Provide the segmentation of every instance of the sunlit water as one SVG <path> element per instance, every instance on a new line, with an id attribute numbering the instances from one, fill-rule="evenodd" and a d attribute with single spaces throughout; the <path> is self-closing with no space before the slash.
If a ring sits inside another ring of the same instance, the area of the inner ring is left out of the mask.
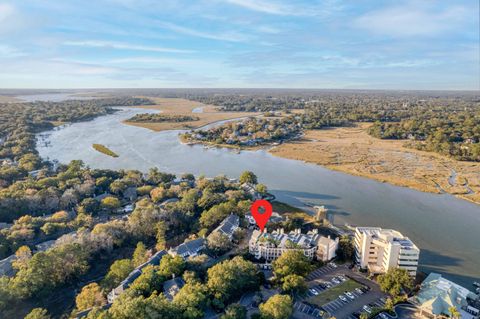
<path id="1" fill-rule="evenodd" d="M 338 225 L 346 224 L 395 228 L 408 236 L 421 248 L 421 270 L 441 272 L 447 277 L 471 289 L 472 280 L 480 278 L 480 206 L 445 194 L 441 195 L 424 193 L 330 170 L 316 165 L 275 157 L 265 151 L 242 151 L 239 155 L 235 150 L 213 148 L 207 149 L 200 145 L 192 146 L 181 144 L 178 138 L 179 131 L 155 132 L 141 128 L 122 124 L 121 121 L 136 114 L 156 111 L 123 108 L 118 113 L 97 118 L 91 121 L 73 124 L 39 137 L 37 146 L 41 156 L 65 163 L 75 159 L 81 159 L 92 168 L 135 169 L 145 171 L 154 166 L 163 171 L 179 174 L 185 172 L 210 176 L 224 174 L 230 177 L 238 177 L 243 170 L 251 170 L 257 174 L 260 181 L 268 186 L 278 199 L 297 206 L 310 205 L 325 205 L 329 208 L 333 222 Z M 92 147 L 93 143 L 103 144 L 118 154 L 119 158 L 112 158 L 96 151 Z"/>

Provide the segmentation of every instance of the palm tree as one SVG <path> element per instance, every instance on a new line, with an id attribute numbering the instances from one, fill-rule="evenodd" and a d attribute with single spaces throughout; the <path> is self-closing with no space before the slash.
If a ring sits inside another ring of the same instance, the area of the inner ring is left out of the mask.
<path id="1" fill-rule="evenodd" d="M 456 319 L 460 318 L 460 313 L 457 309 L 456 307 L 452 306 L 451 308 L 450 306 L 448 310 L 452 318 Z"/>

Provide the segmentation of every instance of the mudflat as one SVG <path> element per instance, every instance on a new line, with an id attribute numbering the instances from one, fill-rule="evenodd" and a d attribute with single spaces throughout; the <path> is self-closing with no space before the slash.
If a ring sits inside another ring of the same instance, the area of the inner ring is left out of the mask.
<path id="1" fill-rule="evenodd" d="M 362 123 L 354 127 L 313 130 L 306 131 L 303 139 L 286 143 L 269 150 L 273 155 L 318 164 L 336 170 L 381 181 L 422 191 L 435 193 L 446 192 L 476 203 L 480 205 L 480 163 L 458 161 L 434 153 L 416 150 L 404 147 L 405 141 L 397 140 L 383 140 L 372 137 L 365 130 L 372 124 Z"/>
<path id="2" fill-rule="evenodd" d="M 154 98 L 146 96 L 151 100 L 156 101 L 154 105 L 135 106 L 137 108 L 152 109 L 161 111 L 164 115 L 194 115 L 200 119 L 196 121 L 178 122 L 145 123 L 131 122 L 127 120 L 122 123 L 145 128 L 155 131 L 176 130 L 194 129 L 219 121 L 258 115 L 260 113 L 244 112 L 226 112 L 218 111 L 216 107 L 212 105 L 203 104 L 199 102 L 178 98 Z"/>

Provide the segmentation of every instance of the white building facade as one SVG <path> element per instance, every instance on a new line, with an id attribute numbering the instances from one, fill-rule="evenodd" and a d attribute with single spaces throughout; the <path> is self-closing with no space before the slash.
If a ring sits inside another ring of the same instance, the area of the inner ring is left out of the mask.
<path id="1" fill-rule="evenodd" d="M 282 228 L 271 233 L 254 230 L 249 242 L 249 252 L 258 259 L 262 258 L 269 262 L 274 260 L 281 256 L 284 251 L 301 251 L 307 258 L 312 259 L 316 258 L 324 261 L 329 260 L 335 257 L 335 252 L 338 247 L 338 239 L 334 240 L 320 236 L 316 230 L 303 234 L 301 233 L 300 228 L 289 233 L 285 233 Z"/>
<path id="2" fill-rule="evenodd" d="M 416 245 L 408 238 L 404 236 L 399 232 L 391 229 L 384 229 L 377 227 L 357 227 L 355 230 L 355 238 L 354 243 L 356 256 L 356 260 L 360 267 L 368 269 L 371 273 L 380 274 L 384 273 L 393 268 L 401 268 L 406 269 L 411 276 L 415 276 L 417 269 L 420 251 Z"/>

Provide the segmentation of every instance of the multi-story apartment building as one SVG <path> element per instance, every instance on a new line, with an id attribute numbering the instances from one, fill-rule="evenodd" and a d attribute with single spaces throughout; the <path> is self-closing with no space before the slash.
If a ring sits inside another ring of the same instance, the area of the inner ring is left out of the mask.
<path id="1" fill-rule="evenodd" d="M 372 273 L 379 274 L 384 273 L 393 268 L 403 268 L 407 270 L 411 276 L 415 276 L 417 269 L 420 251 L 416 245 L 408 238 L 404 236 L 399 232 L 394 230 L 375 227 L 357 227 L 355 233 L 355 241 L 354 241 L 356 256 L 356 260 L 360 267 L 368 269 Z"/>
<path id="2" fill-rule="evenodd" d="M 319 235 L 317 230 L 311 231 L 305 234 L 301 233 L 300 228 L 287 234 L 281 229 L 268 233 L 265 228 L 264 232 L 254 230 L 249 242 L 249 252 L 258 259 L 263 258 L 267 261 L 271 261 L 277 259 L 284 251 L 293 250 L 298 250 L 303 252 L 305 256 L 312 260 L 315 257 L 320 260 L 326 261 L 335 257 L 335 252 L 338 246 L 338 239 L 335 240 Z"/>

